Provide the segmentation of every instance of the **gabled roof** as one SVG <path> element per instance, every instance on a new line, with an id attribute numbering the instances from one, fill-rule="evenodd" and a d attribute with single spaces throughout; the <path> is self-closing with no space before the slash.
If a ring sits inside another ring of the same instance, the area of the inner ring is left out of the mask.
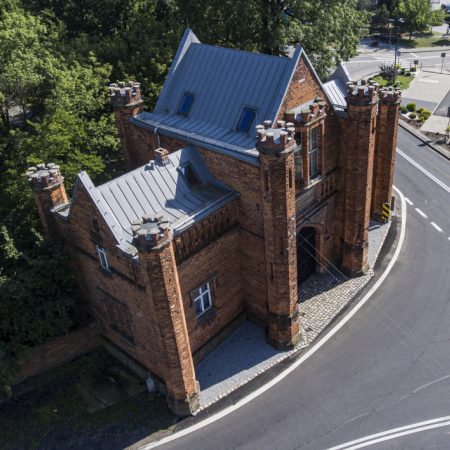
<path id="1" fill-rule="evenodd" d="M 199 138 L 203 142 L 255 158 L 259 153 L 254 149 L 257 136 L 255 126 L 267 119 L 275 121 L 280 109 L 302 51 L 301 47 L 297 47 L 292 58 L 286 58 L 266 55 L 201 44 L 190 29 L 186 31 L 153 113 L 144 112 L 132 118 L 132 123 L 142 126 L 147 125 L 153 129 L 158 128 L 175 132 L 180 136 Z M 242 114 L 244 107 L 256 110 L 256 115 L 248 133 L 236 129 Z M 195 98 L 188 116 L 177 114 L 184 93 L 194 94 Z"/>
<path id="2" fill-rule="evenodd" d="M 235 198 L 238 194 L 214 178 L 206 165 L 197 149 L 191 145 L 185 148 L 170 154 L 168 162 L 164 165 L 154 161 L 100 186 L 95 187 L 86 172 L 82 172 L 78 176 L 70 208 L 64 212 L 54 211 L 59 215 L 68 219 L 76 196 L 77 187 L 82 183 L 91 197 L 117 241 L 120 249 L 127 252 L 132 246 L 132 234 L 131 227 L 134 220 L 139 219 L 146 214 L 162 214 L 170 219 L 171 227 L 176 235 Z M 189 163 L 201 183 L 191 187 L 180 169 Z"/>
<path id="3" fill-rule="evenodd" d="M 333 105 L 345 108 L 346 106 L 346 102 L 345 98 L 347 94 L 346 83 L 352 80 L 350 75 L 346 67 L 344 62 L 341 62 L 329 79 L 323 86 L 329 98 Z"/>

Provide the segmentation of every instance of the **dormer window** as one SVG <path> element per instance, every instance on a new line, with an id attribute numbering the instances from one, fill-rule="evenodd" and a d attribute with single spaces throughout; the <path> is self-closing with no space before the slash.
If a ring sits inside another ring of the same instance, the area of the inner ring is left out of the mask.
<path id="1" fill-rule="evenodd" d="M 237 129 L 241 131 L 248 132 L 253 121 L 255 117 L 256 113 L 253 109 L 244 108 L 244 110 L 242 114 L 238 124 Z"/>
<path id="2" fill-rule="evenodd" d="M 183 96 L 180 106 L 178 110 L 178 114 L 185 115 L 186 117 L 189 113 L 192 107 L 194 100 L 194 94 L 184 93 Z"/>
<path id="3" fill-rule="evenodd" d="M 187 164 L 180 168 L 180 171 L 189 185 L 191 187 L 192 187 L 200 183 L 199 179 L 195 173 L 191 165 Z"/>

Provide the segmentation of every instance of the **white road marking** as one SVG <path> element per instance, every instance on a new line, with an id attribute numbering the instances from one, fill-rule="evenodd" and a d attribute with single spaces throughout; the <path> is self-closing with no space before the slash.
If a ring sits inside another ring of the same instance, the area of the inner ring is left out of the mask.
<path id="1" fill-rule="evenodd" d="M 413 160 L 400 150 L 397 147 L 397 154 L 401 155 L 402 156 L 408 161 L 434 181 L 449 193 L 450 193 L 450 188 L 442 182 L 435 177 L 425 169 Z"/>
<path id="2" fill-rule="evenodd" d="M 394 429 L 379 433 L 356 440 L 334 447 L 327 449 L 330 450 L 353 450 L 384 441 L 411 434 L 431 429 L 450 425 L 450 416 L 447 416 L 436 419 L 418 423 Z"/>
<path id="3" fill-rule="evenodd" d="M 448 237 L 448 240 L 450 240 L 450 237 Z"/>
<path id="4" fill-rule="evenodd" d="M 428 83 L 439 84 L 440 82 L 439 80 L 435 80 L 422 78 L 423 79 L 417 79 L 418 82 Z"/>
<path id="5" fill-rule="evenodd" d="M 245 405 L 267 391 L 291 373 L 317 351 L 341 329 L 359 310 L 370 298 L 382 284 L 392 269 L 399 256 L 405 238 L 407 210 L 405 200 L 403 194 L 394 186 L 393 186 L 399 195 L 401 202 L 401 214 L 402 220 L 400 238 L 396 249 L 392 258 L 383 274 L 356 306 L 333 328 L 315 345 L 300 358 L 283 372 L 269 382 L 246 397 L 240 400 L 235 404 L 228 407 L 216 414 L 186 429 L 172 435 L 164 438 L 159 441 L 142 446 L 138 450 L 146 450 L 151 449 L 172 441 L 196 431 L 217 421 Z"/>
<path id="6" fill-rule="evenodd" d="M 419 58 L 419 56 L 414 53 L 411 53 L 409 54 L 416 58 Z"/>
<path id="7" fill-rule="evenodd" d="M 443 231 L 438 225 L 433 222 L 431 222 L 431 225 L 436 228 L 439 232 L 443 232 Z"/>
<path id="8" fill-rule="evenodd" d="M 409 199 L 405 197 L 405 201 L 411 206 L 413 206 L 413 204 Z"/>
<path id="9" fill-rule="evenodd" d="M 416 210 L 422 217 L 427 218 L 428 218 L 420 209 L 416 208 L 415 208 Z"/>

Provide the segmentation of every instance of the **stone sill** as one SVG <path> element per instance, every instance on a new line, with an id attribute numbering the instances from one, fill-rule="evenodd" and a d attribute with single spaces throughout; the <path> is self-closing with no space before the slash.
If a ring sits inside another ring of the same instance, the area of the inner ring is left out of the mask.
<path id="1" fill-rule="evenodd" d="M 322 175 L 320 174 L 311 180 L 308 186 L 303 185 L 297 186 L 296 187 L 296 196 L 300 195 L 305 192 L 316 186 L 321 181 L 326 178 L 326 175 Z"/>

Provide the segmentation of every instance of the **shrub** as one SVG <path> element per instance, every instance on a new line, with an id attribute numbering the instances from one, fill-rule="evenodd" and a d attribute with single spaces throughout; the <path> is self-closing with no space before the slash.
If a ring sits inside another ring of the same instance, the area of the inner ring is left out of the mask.
<path id="1" fill-rule="evenodd" d="M 404 68 L 401 69 L 401 74 L 404 75 L 406 71 L 406 69 Z"/>
<path id="2" fill-rule="evenodd" d="M 420 114 L 421 114 L 426 111 L 428 111 L 423 107 L 421 107 L 415 111 Z"/>
<path id="3" fill-rule="evenodd" d="M 411 67 L 410 71 L 412 72 L 416 72 L 416 68 L 415 67 Z"/>
<path id="4" fill-rule="evenodd" d="M 411 72 L 408 71 L 408 73 L 407 71 L 405 75 L 407 76 L 411 76 Z"/>
<path id="5" fill-rule="evenodd" d="M 422 117 L 420 117 L 416 120 L 419 122 L 424 122 L 426 119 L 425 118 L 421 116 Z"/>
<path id="6" fill-rule="evenodd" d="M 413 112 L 416 110 L 416 104 L 414 103 L 408 103 L 407 106 L 408 111 Z"/>
<path id="7" fill-rule="evenodd" d="M 407 107 L 405 106 L 401 106 L 401 108 L 400 108 L 402 113 L 406 114 L 408 111 Z"/>
<path id="8" fill-rule="evenodd" d="M 378 46 L 379 42 L 378 40 L 375 40 L 371 42 L 371 45 L 374 46 Z"/>
<path id="9" fill-rule="evenodd" d="M 425 119 L 423 120 L 427 120 L 431 115 L 431 112 L 429 111 L 425 111 L 419 115 Z"/>
<path id="10" fill-rule="evenodd" d="M 409 116 L 410 119 L 414 119 L 418 116 L 417 115 L 416 113 L 413 113 L 409 114 Z"/>

